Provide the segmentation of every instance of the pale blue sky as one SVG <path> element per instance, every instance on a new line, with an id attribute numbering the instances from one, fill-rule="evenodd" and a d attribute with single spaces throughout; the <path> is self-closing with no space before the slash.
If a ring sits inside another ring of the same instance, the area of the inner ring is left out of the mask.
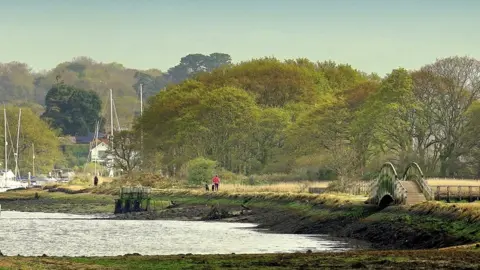
<path id="1" fill-rule="evenodd" d="M 195 0 L 0 0 L 0 62 L 19 61 L 28 63 L 35 69 L 51 69 L 61 62 L 68 61 L 77 56 L 88 56 L 98 61 L 121 63 L 128 67 L 143 69 L 154 68 L 165 70 L 177 64 L 180 58 L 190 53 L 203 53 L 220 52 L 229 53 L 235 62 L 266 56 L 274 56 L 281 59 L 305 57 L 315 61 L 332 60 L 349 64 L 368 72 L 376 72 L 382 75 L 400 66 L 413 70 L 438 58 L 455 55 L 468 55 L 480 59 L 480 0 L 472 0 Z"/>

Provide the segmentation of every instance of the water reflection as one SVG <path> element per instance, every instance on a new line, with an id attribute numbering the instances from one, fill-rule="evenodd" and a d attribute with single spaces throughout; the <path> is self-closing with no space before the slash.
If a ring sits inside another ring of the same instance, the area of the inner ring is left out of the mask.
<path id="1" fill-rule="evenodd" d="M 39 256 L 43 254 L 51 256 L 109 256 L 122 255 L 130 253 L 139 253 L 143 255 L 158 255 L 190 253 L 196 254 L 261 253 L 289 252 L 304 251 L 309 249 L 313 251 L 340 251 L 348 249 L 348 243 L 332 240 L 320 236 L 266 233 L 253 229 L 255 224 L 211 222 L 183 221 L 148 220 L 107 220 L 100 216 L 84 216 L 64 214 L 9 212 L 3 211 L 0 218 L 0 249 L 2 253 L 9 256 L 18 254 L 26 256 Z"/>

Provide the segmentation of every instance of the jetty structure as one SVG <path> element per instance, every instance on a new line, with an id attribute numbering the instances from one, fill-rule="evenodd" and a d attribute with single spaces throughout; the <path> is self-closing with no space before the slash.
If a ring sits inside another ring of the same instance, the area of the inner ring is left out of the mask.
<path id="1" fill-rule="evenodd" d="M 151 210 L 151 187 L 136 186 L 138 187 L 122 187 L 120 191 L 120 198 L 115 200 L 115 207 L 114 214 L 134 212 L 142 212 Z"/>

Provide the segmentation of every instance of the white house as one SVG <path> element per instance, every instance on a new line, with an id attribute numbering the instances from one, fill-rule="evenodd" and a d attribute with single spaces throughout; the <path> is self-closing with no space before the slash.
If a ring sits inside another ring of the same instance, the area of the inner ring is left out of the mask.
<path id="1" fill-rule="evenodd" d="M 92 147 L 90 151 L 91 161 L 92 162 L 97 162 L 101 164 L 104 164 L 107 160 L 107 153 L 109 148 L 108 141 L 106 140 L 98 140 L 96 146 L 94 142 L 92 143 Z"/>

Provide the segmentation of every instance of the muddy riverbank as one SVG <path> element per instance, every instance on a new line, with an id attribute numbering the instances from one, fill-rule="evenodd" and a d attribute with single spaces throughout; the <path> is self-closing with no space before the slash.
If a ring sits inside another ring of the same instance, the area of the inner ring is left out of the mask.
<path id="1" fill-rule="evenodd" d="M 107 214 L 113 219 L 154 219 L 177 220 L 211 220 L 256 223 L 261 228 L 268 229 L 275 232 L 303 234 L 327 234 L 332 236 L 356 239 L 369 242 L 375 249 L 423 249 L 438 248 L 480 242 L 480 208 L 472 204 L 469 208 L 456 203 L 448 205 L 436 202 L 426 203 L 410 207 L 389 207 L 380 211 L 374 206 L 365 205 L 363 202 L 345 198 L 306 195 L 300 196 L 269 194 L 199 194 L 188 192 L 158 192 L 154 194 L 155 210 L 151 212 L 112 215 L 115 196 L 85 193 L 75 194 L 67 194 L 60 192 L 50 192 L 39 190 L 29 190 L 0 194 L 0 202 L 3 210 L 71 213 L 76 214 Z"/>

